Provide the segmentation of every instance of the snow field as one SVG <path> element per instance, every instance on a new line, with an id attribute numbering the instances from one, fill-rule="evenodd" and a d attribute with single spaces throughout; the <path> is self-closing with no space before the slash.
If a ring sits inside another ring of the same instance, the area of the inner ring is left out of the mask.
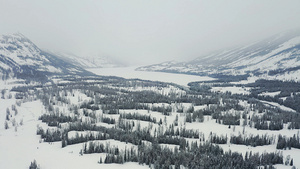
<path id="1" fill-rule="evenodd" d="M 239 87 L 233 86 L 235 87 L 212 87 L 211 91 L 214 92 L 223 92 L 221 93 L 231 92 L 233 94 L 241 94 L 248 95 L 250 94 L 249 90 L 251 89 L 247 87 Z"/>
<path id="2" fill-rule="evenodd" d="M 124 67 L 122 68 L 103 68 L 87 69 L 87 70 L 99 75 L 106 76 L 117 76 L 130 79 L 134 79 L 139 78 L 145 80 L 158 81 L 178 84 L 183 86 L 187 86 L 188 83 L 192 81 L 210 81 L 215 79 L 208 77 L 204 77 L 190 75 L 178 74 L 166 73 L 158 72 L 154 72 L 136 71 L 134 70 L 138 67 Z"/>

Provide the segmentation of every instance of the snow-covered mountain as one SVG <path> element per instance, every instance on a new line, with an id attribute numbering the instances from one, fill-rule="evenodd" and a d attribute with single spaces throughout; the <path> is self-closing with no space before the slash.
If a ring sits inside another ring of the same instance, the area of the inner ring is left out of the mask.
<path id="1" fill-rule="evenodd" d="M 78 56 L 74 54 L 70 53 L 56 52 L 51 52 L 49 53 L 53 53 L 62 59 L 75 65 L 79 66 L 83 68 L 110 68 L 124 66 L 123 64 L 109 57 L 93 55 L 82 56 Z"/>
<path id="2" fill-rule="evenodd" d="M 19 33 L 15 33 L 17 34 L 5 35 L 0 36 L 0 75 L 5 78 L 11 77 L 26 78 L 44 78 L 50 75 L 56 75 L 69 74 L 74 75 L 91 74 L 83 69 L 67 62 L 52 54 L 43 51 L 36 46 L 36 45 L 23 35 Z"/>
<path id="3" fill-rule="evenodd" d="M 280 33 L 264 40 L 240 47 L 229 50 L 218 52 L 203 56 L 191 61 L 185 62 L 168 62 L 139 68 L 138 70 L 151 71 L 159 71 L 183 73 L 205 75 L 225 75 L 236 76 L 238 75 L 248 77 L 246 76 L 252 75 L 264 78 L 286 80 L 300 80 L 296 77 L 300 77 L 300 31 L 290 31 L 288 32 Z"/>

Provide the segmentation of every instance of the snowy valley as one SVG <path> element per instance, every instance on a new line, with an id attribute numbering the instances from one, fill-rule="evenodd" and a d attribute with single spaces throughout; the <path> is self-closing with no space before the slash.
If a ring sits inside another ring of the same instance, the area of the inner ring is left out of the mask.
<path id="1" fill-rule="evenodd" d="M 268 78 L 264 79 L 264 70 L 269 72 L 278 70 L 282 76 L 286 73 L 297 72 L 298 44 L 297 37 L 287 42 L 296 42 L 284 45 L 270 41 L 269 48 L 280 45 L 282 49 L 277 49 L 281 56 L 292 53 L 293 59 L 279 59 L 276 69 L 268 65 L 258 70 L 264 62 L 258 61 L 247 67 L 237 68 L 239 63 L 247 56 L 241 57 L 240 61 L 227 63 L 220 71 L 227 79 L 208 73 L 212 67 L 203 71 L 186 64 L 175 67 L 173 62 L 167 70 L 166 64 L 138 69 L 165 72 L 141 72 L 128 68 L 84 69 L 78 65 L 66 61 L 52 54 L 45 53 L 22 35 L 2 36 L 0 47 L 0 68 L 1 72 L 0 91 L 0 168 L 26 168 L 30 166 L 43 169 L 62 168 L 168 168 L 300 168 L 300 84 L 293 74 L 293 81 L 281 81 Z M 254 75 L 234 81 L 227 80 L 234 75 L 242 76 L 249 71 Z M 166 72 L 190 69 L 186 73 L 195 75 L 171 74 Z M 230 51 L 222 61 L 227 61 L 231 53 L 238 55 L 236 51 Z M 234 70 L 234 74 L 225 74 L 230 70 Z M 285 71 L 289 65 L 292 71 Z M 237 50 L 242 54 L 246 51 Z"/>

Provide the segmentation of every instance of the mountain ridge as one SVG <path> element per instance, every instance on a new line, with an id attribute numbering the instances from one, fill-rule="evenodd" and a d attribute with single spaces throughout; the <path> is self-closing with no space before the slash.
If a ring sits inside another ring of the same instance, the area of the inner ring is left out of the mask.
<path id="1" fill-rule="evenodd" d="M 136 70 L 144 71 L 159 71 L 181 73 L 201 75 L 220 76 L 239 76 L 244 77 L 256 76 L 260 78 L 266 78 L 284 80 L 299 80 L 293 77 L 300 76 L 300 30 L 294 30 L 278 34 L 257 42 L 252 43 L 248 45 L 227 50 L 215 52 L 211 54 L 200 57 L 190 61 L 173 63 L 169 62 L 141 67 Z"/>
<path id="2" fill-rule="evenodd" d="M 14 33 L 16 34 L 4 35 L 0 35 L 0 74 L 2 77 L 2 79 L 13 77 L 22 78 L 46 79 L 52 75 L 93 75 L 89 72 L 80 67 L 76 66 L 65 61 L 54 55 L 44 51 L 39 48 L 31 41 L 21 33 Z"/>
<path id="3" fill-rule="evenodd" d="M 85 57 L 76 55 L 72 53 L 60 52 L 50 52 L 52 51 L 48 52 L 51 53 L 61 58 L 61 59 L 71 63 L 77 66 L 84 68 L 84 69 L 89 68 L 110 68 L 124 66 L 123 64 L 109 57 L 100 57 L 96 55 L 88 55 Z"/>

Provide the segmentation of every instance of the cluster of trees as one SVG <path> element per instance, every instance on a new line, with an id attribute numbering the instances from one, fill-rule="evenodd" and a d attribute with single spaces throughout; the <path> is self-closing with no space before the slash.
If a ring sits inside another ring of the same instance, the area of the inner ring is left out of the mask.
<path id="1" fill-rule="evenodd" d="M 103 116 L 102 121 L 103 123 L 112 124 L 116 124 L 116 120 L 114 118 L 104 117 Z"/>
<path id="2" fill-rule="evenodd" d="M 258 80 L 254 83 L 245 85 L 245 87 L 251 87 L 251 95 L 232 95 L 229 93 L 210 93 L 204 90 L 199 90 L 205 88 L 209 89 L 209 87 L 214 86 L 232 86 L 232 84 L 224 83 L 214 83 L 207 85 L 201 85 L 197 83 L 190 84 L 192 89 L 201 93 L 205 93 L 213 97 L 217 97 L 221 98 L 225 105 L 221 106 L 217 102 L 215 107 L 210 107 L 203 112 L 204 115 L 211 115 L 216 112 L 226 111 L 232 108 L 235 110 L 244 110 L 237 102 L 239 100 L 243 100 L 247 101 L 250 105 L 252 111 L 258 110 L 258 113 L 263 113 L 263 116 L 261 118 L 257 118 L 249 119 L 248 123 L 252 123 L 255 125 L 249 125 L 258 129 L 271 130 L 280 130 L 283 128 L 283 124 L 288 124 L 288 129 L 300 129 L 300 114 L 287 111 L 281 109 L 277 107 L 264 105 L 264 104 L 258 100 L 262 100 L 279 103 L 281 105 L 292 108 L 298 112 L 300 112 L 300 84 L 295 82 L 287 81 L 286 82 L 274 80 Z M 273 96 L 259 95 L 264 92 L 275 92 L 279 91 L 281 92 L 277 95 Z M 281 99 L 284 97 L 285 99 Z"/>
<path id="3" fill-rule="evenodd" d="M 170 115 L 172 111 L 172 107 L 170 106 L 151 106 L 151 110 L 154 111 L 160 112 L 164 115 L 170 116 L 168 115 Z"/>
<path id="4" fill-rule="evenodd" d="M 37 135 L 41 135 L 41 138 L 44 139 L 45 142 L 52 142 L 61 141 L 62 139 L 62 132 L 58 129 L 48 129 L 47 128 L 46 133 L 43 128 L 39 127 L 37 129 Z"/>
<path id="5" fill-rule="evenodd" d="M 78 120 L 76 116 L 73 116 L 73 117 L 62 115 L 64 114 L 57 113 L 54 113 L 50 114 L 44 114 L 39 117 L 39 120 L 43 120 L 41 121 L 48 124 L 48 126 L 59 126 L 60 123 L 73 122 L 79 121 Z"/>
<path id="6" fill-rule="evenodd" d="M 152 142 L 154 138 L 150 133 L 150 130 L 142 129 L 144 130 L 132 131 L 130 132 L 121 128 L 108 128 L 100 126 L 96 126 L 95 124 L 87 123 L 81 123 L 77 122 L 79 123 L 74 123 L 70 124 L 68 128 L 64 130 L 63 136 L 64 135 L 66 135 L 66 132 L 73 131 L 97 131 L 102 134 L 90 136 L 90 135 L 83 136 L 82 139 L 77 139 L 76 143 L 88 141 L 93 140 L 112 139 L 117 140 L 124 142 L 128 142 L 134 144 L 134 145 L 138 145 L 140 144 L 142 140 L 144 140 Z M 67 137 L 62 137 L 63 146 L 64 145 L 69 145 L 70 139 Z M 71 142 L 71 143 L 75 142 L 73 138 Z"/>
<path id="7" fill-rule="evenodd" d="M 81 143 L 88 142 L 86 141 L 101 140 L 105 140 L 110 137 L 107 134 L 99 132 L 98 134 L 93 133 L 93 134 L 91 133 L 83 135 L 84 134 L 79 135 L 77 132 L 75 135 L 75 137 L 69 138 L 68 136 L 68 132 L 67 132 L 62 135 L 62 147 L 66 147 L 68 145 L 76 144 Z"/>
<path id="8" fill-rule="evenodd" d="M 186 140 L 184 138 L 180 137 L 164 136 L 159 136 L 161 137 L 157 137 L 154 141 L 157 141 L 157 143 L 162 144 L 167 144 L 178 145 L 182 147 L 187 144 Z"/>
<path id="9" fill-rule="evenodd" d="M 86 108 L 87 109 L 94 110 L 92 111 L 99 110 L 100 109 L 98 105 L 94 105 L 94 101 L 93 100 L 91 101 L 82 103 L 80 106 L 80 109 Z"/>
<path id="10" fill-rule="evenodd" d="M 119 109 L 113 109 L 115 108 L 111 109 L 103 109 L 103 113 L 108 114 L 119 114 Z"/>
<path id="11" fill-rule="evenodd" d="M 133 129 L 133 128 L 135 125 L 134 121 L 124 120 L 126 119 L 119 118 L 117 126 L 119 129 L 122 129 L 128 132 L 130 131 L 130 133 Z M 140 128 L 139 126 L 141 125 L 138 125 L 139 129 Z"/>
<path id="12" fill-rule="evenodd" d="M 178 127 L 175 131 L 174 126 L 173 124 L 171 125 L 170 126 L 166 128 L 164 133 L 158 133 L 158 135 L 173 136 L 177 136 L 185 138 L 191 138 L 200 139 L 200 141 L 204 141 L 204 135 L 201 131 L 200 133 L 199 130 L 187 129 L 184 127 L 180 127 L 180 128 Z"/>
<path id="13" fill-rule="evenodd" d="M 297 122 L 296 120 L 289 123 L 288 125 L 288 129 L 300 129 L 300 124 L 299 120 L 300 120 L 299 118 Z"/>
<path id="14" fill-rule="evenodd" d="M 279 135 L 278 138 L 278 142 L 276 148 L 279 149 L 287 149 L 285 148 L 291 149 L 292 147 L 295 148 L 300 149 L 300 138 L 298 134 L 297 136 L 295 135 L 292 137 L 288 138 L 281 135 Z"/>
<path id="15" fill-rule="evenodd" d="M 288 97 L 283 101 L 283 105 L 284 105 L 293 109 L 297 111 L 298 112 L 300 112 L 300 94 L 298 93 L 292 93 L 292 97 Z"/>
<path id="16" fill-rule="evenodd" d="M 284 124 L 288 124 L 290 130 L 292 129 L 296 126 L 291 126 L 291 124 L 289 124 L 291 121 L 296 121 L 293 119 L 298 119 L 300 115 L 297 115 L 297 113 L 290 112 L 281 110 L 281 109 L 269 106 L 266 106 L 261 103 L 256 101 L 252 99 L 249 99 L 250 107 L 251 110 L 258 110 L 258 114 L 254 115 L 254 113 L 250 119 L 250 115 L 247 120 L 251 127 L 257 128 L 259 130 L 279 130 L 283 129 Z M 254 103 L 259 103 L 257 104 Z"/>
<path id="17" fill-rule="evenodd" d="M 172 150 L 166 147 L 163 148 L 156 143 L 152 143 L 152 145 L 150 146 L 144 144 L 138 145 L 138 152 L 131 150 L 132 151 L 126 150 L 121 152 L 117 155 L 113 154 L 107 155 L 104 161 L 107 163 L 139 162 L 139 164 L 144 164 L 148 165 L 153 168 L 164 168 L 168 169 L 171 165 L 178 169 L 182 166 L 189 168 L 240 168 L 244 169 L 255 168 L 259 166 L 270 166 L 283 163 L 283 156 L 279 153 L 266 153 L 259 155 L 259 154 L 246 153 L 245 157 L 238 153 L 229 151 L 230 152 L 224 152 L 219 146 L 207 143 L 197 145 L 197 143 L 192 143 L 190 147 L 180 148 L 181 149 L 176 148 Z"/>
<path id="18" fill-rule="evenodd" d="M 234 113 L 236 114 L 229 113 L 223 114 L 220 112 L 216 112 L 212 114 L 212 118 L 215 119 L 216 119 L 216 121 L 225 125 L 240 125 L 240 121 L 241 117 L 240 113 Z"/>
<path id="19" fill-rule="evenodd" d="M 107 154 L 104 161 L 105 164 L 109 164 L 113 163 L 122 164 L 124 163 L 124 157 L 120 155 Z M 102 162 L 102 158 L 101 157 L 99 163 L 102 163 L 101 160 Z"/>
<path id="20" fill-rule="evenodd" d="M 221 135 L 223 136 L 219 136 L 214 133 L 210 133 L 210 141 L 211 143 L 220 144 L 227 144 L 227 143 L 228 138 L 226 134 L 226 136 Z"/>
<path id="21" fill-rule="evenodd" d="M 204 115 L 203 110 L 196 110 L 198 111 L 194 111 L 192 115 L 192 118 L 193 122 L 203 122 L 204 120 Z"/>
<path id="22" fill-rule="evenodd" d="M 255 126 L 253 126 L 259 130 L 261 129 L 262 130 L 279 130 L 283 129 L 283 123 L 281 122 L 277 122 L 271 121 L 268 125 L 268 122 L 267 121 L 263 121 L 255 123 Z"/>
<path id="23" fill-rule="evenodd" d="M 136 120 L 145 121 L 156 123 L 156 119 L 155 117 L 151 117 L 151 115 L 143 115 L 136 113 L 124 113 L 120 114 L 120 117 L 124 119 L 132 119 Z"/>
<path id="24" fill-rule="evenodd" d="M 8 106 L 6 109 L 6 114 L 4 123 L 4 127 L 5 129 L 9 129 L 10 125 L 11 126 L 15 127 L 15 130 L 16 132 L 19 125 L 23 125 L 23 119 L 21 119 L 19 123 L 17 121 L 15 117 L 16 117 L 18 113 L 18 109 L 17 109 L 15 104 L 14 103 L 11 107 L 11 111 Z"/>
<path id="25" fill-rule="evenodd" d="M 264 100 L 279 103 L 279 104 L 284 105 L 293 109 L 297 111 L 298 112 L 300 112 L 300 93 L 299 95 L 300 89 L 300 83 L 289 81 L 270 80 L 266 80 L 260 79 L 262 80 L 258 80 L 254 83 L 246 85 L 252 88 L 250 97 L 259 98 L 257 99 Z M 278 92 L 276 91 L 280 91 L 280 93 L 274 97 L 268 96 L 259 95 L 260 93 L 267 92 Z M 286 97 L 285 101 L 284 99 L 283 101 L 282 97 Z"/>
<path id="26" fill-rule="evenodd" d="M 129 142 L 135 145 L 140 145 L 143 140 L 151 142 L 155 141 L 159 143 L 166 144 L 173 144 L 181 146 L 185 146 L 187 143 L 184 138 L 189 138 L 200 139 L 200 141 L 204 141 L 204 134 L 198 131 L 190 130 L 183 128 L 177 129 L 175 132 L 173 127 L 166 129 L 165 133 L 158 133 L 154 136 L 151 136 L 149 129 L 139 129 L 135 131 L 128 132 L 128 131 L 121 128 L 107 128 L 99 126 L 89 123 L 71 123 L 68 128 L 66 128 L 62 131 L 58 129 L 55 130 L 47 129 L 46 132 L 40 126 L 37 130 L 37 134 L 40 135 L 42 139 L 46 142 L 62 141 L 62 147 L 69 145 L 86 142 L 86 141 L 99 140 L 113 139 L 118 140 L 124 142 Z M 68 137 L 68 131 L 98 131 L 98 134 L 90 134 L 82 135 L 76 134 L 75 137 L 71 138 Z"/>
<path id="27" fill-rule="evenodd" d="M 106 146 L 102 143 L 97 143 L 92 141 L 88 143 L 85 143 L 84 145 L 83 152 L 84 154 L 101 153 L 106 153 L 115 155 L 119 155 L 120 151 L 118 147 L 109 147 L 108 145 Z"/>
<path id="28" fill-rule="evenodd" d="M 272 144 L 273 140 L 273 138 L 266 135 L 266 134 L 261 136 L 259 135 L 253 136 L 255 135 L 245 136 L 240 135 L 236 136 L 231 136 L 230 141 L 230 143 L 235 144 L 249 145 L 254 147 L 259 146 L 268 145 Z"/>

